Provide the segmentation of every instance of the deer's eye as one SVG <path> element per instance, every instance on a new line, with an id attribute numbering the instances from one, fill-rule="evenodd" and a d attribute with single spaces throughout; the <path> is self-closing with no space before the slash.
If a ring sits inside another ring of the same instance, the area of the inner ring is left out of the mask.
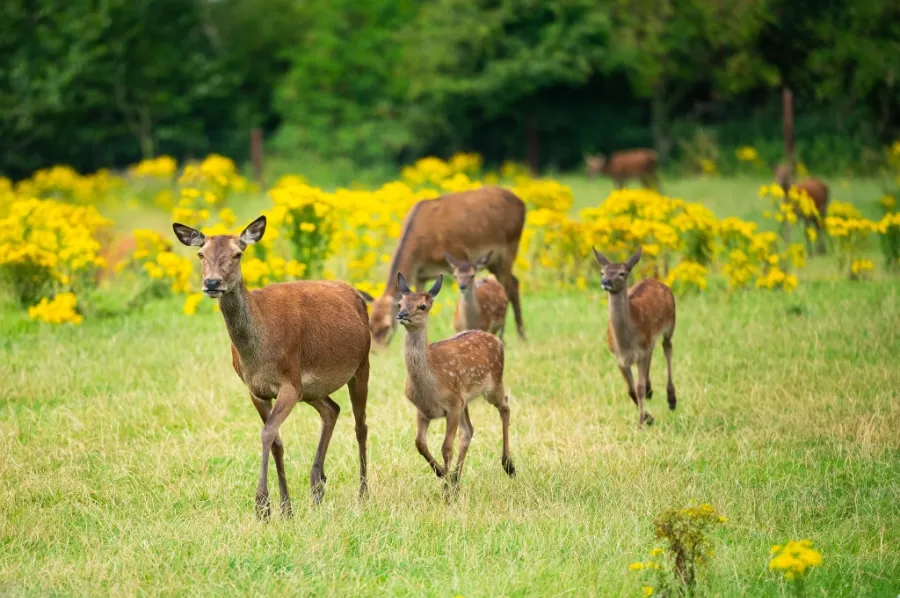
<path id="1" fill-rule="evenodd" d="M 232 256 L 232 259 L 235 260 L 240 259 L 242 255 L 241 253 L 237 253 Z"/>
<path id="2" fill-rule="evenodd" d="M 626 274 L 625 272 L 621 272 L 619 275 L 619 277 L 623 278 L 627 275 Z"/>
<path id="3" fill-rule="evenodd" d="M 419 310 L 424 310 L 426 309 L 426 305 L 423 304 L 418 307 Z"/>
<path id="4" fill-rule="evenodd" d="M 204 260 L 205 258 L 205 257 L 202 253 L 198 253 L 197 255 L 200 260 Z"/>

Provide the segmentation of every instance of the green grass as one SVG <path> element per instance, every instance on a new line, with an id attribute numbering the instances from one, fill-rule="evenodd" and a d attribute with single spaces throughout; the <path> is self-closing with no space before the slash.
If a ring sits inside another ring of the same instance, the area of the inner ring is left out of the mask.
<path id="1" fill-rule="evenodd" d="M 656 546 L 651 521 L 666 508 L 709 501 L 729 517 L 714 537 L 716 553 L 702 577 L 705 591 L 716 596 L 778 596 L 788 590 L 766 567 L 770 545 L 809 537 L 825 557 L 808 581 L 809 595 L 896 596 L 900 591 L 900 338 L 900 283 L 888 278 L 863 283 L 806 281 L 795 294 L 753 292 L 731 296 L 717 292 L 679 299 L 674 364 L 680 407 L 673 413 L 664 408 L 664 361 L 659 353 L 653 363 L 655 427 L 638 432 L 635 411 L 605 341 L 606 309 L 600 293 L 525 295 L 529 344 L 508 336 L 506 380 L 511 394 L 511 444 L 519 476 L 510 481 L 500 468 L 500 417 L 482 400 L 472 406 L 474 434 L 458 499 L 446 504 L 438 481 L 414 448 L 414 411 L 403 395 L 402 330 L 388 351 L 373 354 L 369 401 L 371 495 L 358 502 L 356 444 L 346 390 L 334 396 L 343 408 L 327 459 L 328 489 L 322 505 L 311 506 L 307 482 L 320 426 L 315 410 L 298 405 L 282 429 L 296 517 L 261 525 L 254 517 L 253 500 L 258 471 L 260 421 L 231 365 L 227 335 L 218 313 L 183 317 L 178 299 L 151 304 L 141 313 L 54 329 L 38 326 L 7 306 L 0 315 L 0 595 L 230 594 L 474 596 L 640 595 L 641 582 L 626 568 Z M 716 213 L 737 213 L 743 197 L 757 207 L 754 182 L 674 181 L 672 193 L 708 197 Z M 431 340 L 451 334 L 447 310 L 433 317 Z M 438 448 L 444 424 L 435 424 L 429 439 L 433 451 Z M 588 196 L 596 183 L 576 181 L 576 197 Z"/>

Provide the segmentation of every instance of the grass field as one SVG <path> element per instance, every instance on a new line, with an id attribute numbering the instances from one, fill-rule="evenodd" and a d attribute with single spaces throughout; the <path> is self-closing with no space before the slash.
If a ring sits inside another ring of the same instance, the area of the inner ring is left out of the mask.
<path id="1" fill-rule="evenodd" d="M 227 334 L 218 313 L 184 317 L 178 299 L 152 304 L 142 313 L 54 329 L 27 322 L 10 308 L 0 312 L 0 595 L 221 594 L 500 596 L 639 596 L 642 582 L 626 569 L 655 546 L 652 519 L 666 508 L 709 501 L 729 518 L 714 535 L 715 555 L 703 574 L 702 589 L 716 596 L 778 596 L 789 590 L 767 567 L 770 546 L 791 539 L 811 538 L 825 558 L 806 583 L 809 595 L 896 596 L 900 591 L 900 287 L 895 277 L 869 282 L 804 280 L 795 294 L 753 292 L 731 296 L 715 292 L 679 300 L 674 365 L 680 407 L 670 414 L 661 391 L 648 405 L 658 425 L 638 432 L 635 411 L 605 341 L 606 309 L 600 293 L 524 295 L 529 344 L 508 335 L 506 380 L 511 393 L 511 445 L 519 476 L 510 481 L 500 467 L 500 422 L 495 410 L 480 400 L 472 408 L 475 431 L 458 499 L 446 504 L 438 482 L 414 448 L 414 411 L 403 395 L 402 330 L 386 352 L 373 354 L 369 398 L 370 498 L 358 502 L 356 444 L 346 390 L 334 397 L 343 408 L 327 460 L 328 487 L 324 503 L 314 508 L 309 501 L 308 476 L 320 426 L 315 410 L 298 405 L 282 429 L 295 518 L 263 525 L 254 518 L 253 501 L 259 463 L 259 419 L 231 366 Z M 759 218 L 758 181 L 673 181 L 667 192 L 708 203 L 718 214 Z M 877 197 L 873 183 L 853 182 L 837 199 L 856 202 L 868 215 Z M 598 200 L 609 187 L 572 179 L 579 206 Z M 431 340 L 450 335 L 450 313 L 432 317 Z M 658 354 L 653 365 L 654 387 L 663 390 L 665 361 Z M 240 216 L 252 216 L 262 201 L 239 205 Z M 437 449 L 444 424 L 432 425 L 431 448 Z"/>

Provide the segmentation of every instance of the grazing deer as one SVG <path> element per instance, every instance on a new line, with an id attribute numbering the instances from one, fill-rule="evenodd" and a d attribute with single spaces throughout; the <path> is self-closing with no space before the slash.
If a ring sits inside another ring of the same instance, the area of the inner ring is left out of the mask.
<path id="1" fill-rule="evenodd" d="M 454 326 L 457 332 L 468 330 L 482 330 L 499 336 L 502 341 L 508 304 L 508 299 L 502 285 L 493 278 L 476 279 L 476 274 L 490 260 L 491 252 L 473 262 L 454 259 L 449 253 L 445 255 L 459 287 L 460 296 L 454 317 Z"/>
<path id="2" fill-rule="evenodd" d="M 406 328 L 405 353 L 407 376 L 405 395 L 418 409 L 416 447 L 438 477 L 444 478 L 450 470 L 454 440 L 458 429 L 461 430 L 456 470 L 450 474 L 450 484 L 458 483 L 467 451 L 474 432 L 467 405 L 474 398 L 482 396 L 499 410 L 503 429 L 502 467 L 509 476 L 515 476 L 515 469 L 509 453 L 509 423 L 510 411 L 503 384 L 504 352 L 502 341 L 495 336 L 479 330 L 465 331 L 445 340 L 431 344 L 427 341 L 427 320 L 435 298 L 441 288 L 443 277 L 441 273 L 428 293 L 413 293 L 402 274 L 398 273 L 398 284 L 401 294 L 397 319 Z M 442 447 L 443 466 L 435 460 L 427 447 L 427 433 L 431 420 L 446 417 L 447 421 L 445 437 Z"/>
<path id="3" fill-rule="evenodd" d="M 592 178 L 601 173 L 612 179 L 618 189 L 623 188 L 626 181 L 631 178 L 638 178 L 645 188 L 652 188 L 661 189 L 661 185 L 657 171 L 657 152 L 650 149 L 633 149 L 613 153 L 608 159 L 600 154 L 585 157 L 588 175 Z"/>
<path id="4" fill-rule="evenodd" d="M 323 424 L 310 478 L 313 499 L 318 504 L 324 493 L 324 460 L 340 410 L 339 405 L 328 396 L 347 384 L 355 418 L 360 464 L 360 496 L 367 491 L 367 427 L 365 419 L 368 387 L 370 336 L 365 302 L 355 289 L 343 282 L 305 281 L 278 283 L 250 292 L 241 279 L 241 257 L 245 249 L 263 238 L 267 221 L 262 215 L 237 236 L 223 235 L 207 236 L 183 224 L 175 223 L 172 229 L 184 245 L 199 247 L 204 291 L 210 298 L 217 298 L 231 342 L 233 367 L 250 391 L 250 397 L 264 424 L 261 432 L 262 458 L 255 505 L 259 517 L 267 519 L 270 513 L 267 477 L 270 451 L 275 460 L 283 514 L 288 517 L 292 513 L 284 466 L 284 448 L 278 430 L 299 400 L 309 404 L 320 413 Z"/>
<path id="5" fill-rule="evenodd" d="M 817 231 L 816 253 L 824 253 L 825 247 L 821 229 L 827 212 L 829 197 L 829 188 L 824 182 L 815 177 L 809 177 L 794 185 L 799 191 L 804 192 L 812 199 L 818 213 L 819 217 L 808 217 L 795 208 L 794 212 L 803 223 L 805 228 L 810 226 Z M 775 178 L 777 183 L 785 193 L 785 201 L 788 201 L 788 195 L 792 185 L 792 170 L 790 164 L 782 163 L 775 169 Z M 808 252 L 812 254 L 812 243 L 809 235 L 804 232 Z M 785 222 L 786 231 L 788 226 Z"/>
<path id="6" fill-rule="evenodd" d="M 651 359 L 657 337 L 662 336 L 668 375 L 667 394 L 669 408 L 674 411 L 677 401 L 672 376 L 672 338 L 675 327 L 675 299 L 669 287 L 655 279 L 644 279 L 628 289 L 628 277 L 640 258 L 642 251 L 640 247 L 624 264 L 612 263 L 594 248 L 594 254 L 602 269 L 602 286 L 609 294 L 609 315 L 607 333 L 608 348 L 615 356 L 619 367 L 628 385 L 629 394 L 639 411 L 639 428 L 645 423 L 651 425 L 654 421 L 650 413 L 645 411 L 644 401 L 652 397 L 650 374 Z M 636 363 L 638 368 L 638 381 L 636 389 L 630 367 Z"/>
<path id="7" fill-rule="evenodd" d="M 397 274 L 403 270 L 419 288 L 424 288 L 428 281 L 439 274 L 450 272 L 445 254 L 464 257 L 471 261 L 476 256 L 491 252 L 490 258 L 484 265 L 497 279 L 503 287 L 513 306 L 519 336 L 524 340 L 525 334 L 520 301 L 518 280 L 512 273 L 525 220 L 525 205 L 514 193 L 500 187 L 488 186 L 473 190 L 448 194 L 441 197 L 416 203 L 406 216 L 400 238 L 392 260 L 384 294 L 372 302 L 370 328 L 375 346 L 387 346 L 396 330 L 397 306 L 400 294 L 397 284 Z"/>

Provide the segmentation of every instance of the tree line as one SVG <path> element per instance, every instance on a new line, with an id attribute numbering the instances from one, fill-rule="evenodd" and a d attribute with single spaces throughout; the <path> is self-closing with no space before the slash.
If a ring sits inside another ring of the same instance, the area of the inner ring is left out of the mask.
<path id="1" fill-rule="evenodd" d="M 67 163 L 85 171 L 166 153 L 184 159 L 214 151 L 245 159 L 252 126 L 265 130 L 268 150 L 288 155 L 348 160 L 361 167 L 405 162 L 428 153 L 444 155 L 460 150 L 481 152 L 491 163 L 511 158 L 561 170 L 580 166 L 583 153 L 651 145 L 672 161 L 708 142 L 724 149 L 753 143 L 769 158 L 780 152 L 780 88 L 790 86 L 795 96 L 797 150 L 800 157 L 822 169 L 859 168 L 867 154 L 900 134 L 900 4 L 886 0 L 283 0 L 69 0 L 7 0 L 0 37 L 0 172 L 15 177 L 54 163 Z"/>

